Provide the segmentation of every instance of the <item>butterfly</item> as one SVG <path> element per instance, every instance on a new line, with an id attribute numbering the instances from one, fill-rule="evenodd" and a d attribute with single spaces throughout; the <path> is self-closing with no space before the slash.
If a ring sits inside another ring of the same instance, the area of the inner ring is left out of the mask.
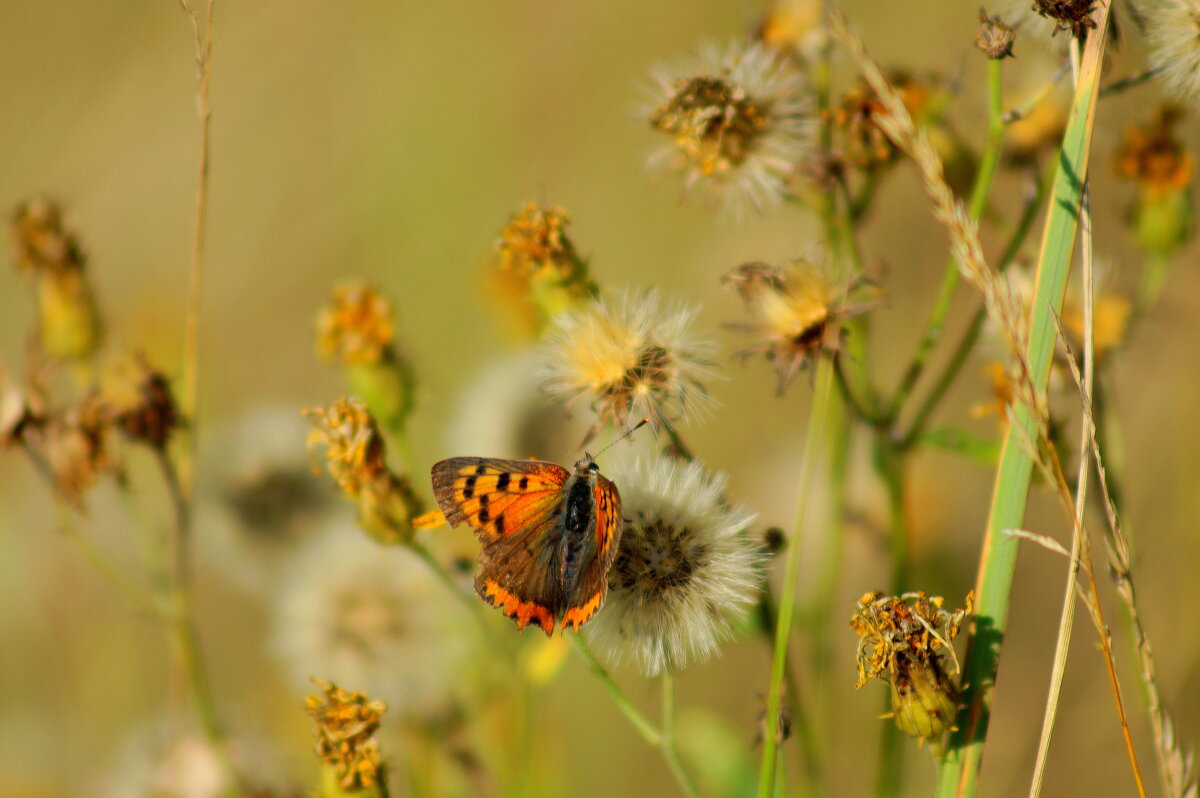
<path id="1" fill-rule="evenodd" d="M 594 459 L 588 454 L 570 470 L 548 461 L 458 457 L 439 461 L 431 469 L 432 485 L 437 502 L 450 526 L 470 525 L 482 544 L 475 587 L 480 597 L 515 620 L 519 630 L 534 622 L 550 636 L 558 622 L 576 631 L 602 607 L 608 587 L 608 573 L 616 555 L 622 530 L 621 500 L 616 486 L 601 474 Z"/>

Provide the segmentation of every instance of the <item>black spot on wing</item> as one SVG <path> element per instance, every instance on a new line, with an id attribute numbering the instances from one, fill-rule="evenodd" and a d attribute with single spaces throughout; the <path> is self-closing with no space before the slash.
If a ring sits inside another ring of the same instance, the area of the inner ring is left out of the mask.
<path id="1" fill-rule="evenodd" d="M 481 525 L 488 523 L 491 517 L 489 511 L 486 506 L 480 508 L 478 515 L 478 521 Z"/>
<path id="2" fill-rule="evenodd" d="M 508 472 L 502 472 L 497 479 L 496 490 L 499 492 L 505 492 L 509 485 L 511 477 Z"/>
<path id="3" fill-rule="evenodd" d="M 527 475 L 523 475 L 519 481 L 518 486 L 519 490 L 523 492 L 527 490 L 529 479 Z M 507 478 L 507 475 L 504 476 Z"/>
<path id="4" fill-rule="evenodd" d="M 466 478 L 463 489 L 463 498 L 468 499 L 473 498 L 476 481 L 477 477 L 473 475 Z"/>
<path id="5" fill-rule="evenodd" d="M 497 535 L 502 535 L 506 534 L 504 513 L 500 512 L 492 521 Z"/>

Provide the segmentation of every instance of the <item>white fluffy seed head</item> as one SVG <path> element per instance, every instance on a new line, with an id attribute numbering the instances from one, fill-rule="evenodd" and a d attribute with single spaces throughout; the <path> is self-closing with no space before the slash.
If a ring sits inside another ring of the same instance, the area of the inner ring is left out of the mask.
<path id="1" fill-rule="evenodd" d="M 411 552 L 399 548 L 380 546 L 352 525 L 336 525 L 297 552 L 275 601 L 273 647 L 297 689 L 310 689 L 313 676 L 387 702 L 390 712 L 409 717 L 433 717 L 449 707 L 455 688 L 461 684 L 473 627 L 460 603 Z"/>
<path id="2" fill-rule="evenodd" d="M 1200 100 L 1200 0 L 1159 0 L 1140 7 L 1144 17 L 1146 37 L 1149 43 L 1148 61 L 1151 67 L 1161 71 L 1160 78 L 1169 91 L 1179 99 L 1193 104 Z"/>
<path id="3" fill-rule="evenodd" d="M 596 426 L 611 423 L 621 428 L 648 416 L 655 425 L 671 424 L 707 407 L 712 402 L 703 385 L 718 373 L 708 358 L 715 346 L 693 332 L 697 309 L 678 303 L 663 303 L 655 290 L 637 294 L 631 291 L 615 300 L 602 298 L 558 315 L 546 339 L 541 375 L 544 388 L 551 397 L 567 402 L 587 402 L 596 413 Z"/>
<path id="4" fill-rule="evenodd" d="M 756 516 L 751 510 L 725 502 L 726 477 L 707 473 L 698 463 L 684 463 L 659 455 L 639 458 L 631 468 L 615 468 L 613 478 L 620 487 L 625 524 L 618 553 L 609 575 L 609 591 L 605 606 L 588 628 L 592 642 L 613 661 L 630 661 L 649 676 L 711 657 L 758 598 L 764 576 L 762 547 L 746 533 Z"/>
<path id="5" fill-rule="evenodd" d="M 684 193 L 703 185 L 710 203 L 719 203 L 723 213 L 740 218 L 750 211 L 761 212 L 780 203 L 788 194 L 788 185 L 798 166 L 811 152 L 814 132 L 813 107 L 806 80 L 793 61 L 763 43 L 736 43 L 722 47 L 711 43 L 702 45 L 697 55 L 674 64 L 655 66 L 651 71 L 650 101 L 643 114 L 655 128 L 672 137 L 672 142 L 651 154 L 646 167 L 652 171 L 676 171 L 684 174 Z"/>

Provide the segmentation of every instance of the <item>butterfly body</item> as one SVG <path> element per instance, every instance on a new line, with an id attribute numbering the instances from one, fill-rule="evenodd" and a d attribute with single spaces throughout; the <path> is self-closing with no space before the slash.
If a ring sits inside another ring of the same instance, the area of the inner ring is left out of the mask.
<path id="1" fill-rule="evenodd" d="M 620 497 L 615 485 L 599 473 L 598 465 L 588 456 L 576 463 L 573 472 L 547 461 L 459 457 L 441 461 L 432 467 L 432 484 L 438 504 L 450 525 L 471 525 L 481 543 L 476 589 L 481 597 L 513 618 L 520 629 L 534 622 L 550 635 L 558 622 L 577 631 L 602 606 L 607 589 L 608 572 L 615 556 L 621 532 Z"/>

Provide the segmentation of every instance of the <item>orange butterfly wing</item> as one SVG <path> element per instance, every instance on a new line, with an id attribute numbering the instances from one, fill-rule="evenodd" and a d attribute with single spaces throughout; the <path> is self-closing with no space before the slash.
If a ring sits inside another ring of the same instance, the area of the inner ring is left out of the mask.
<path id="1" fill-rule="evenodd" d="M 610 481 L 597 473 L 594 493 L 596 520 L 596 550 L 592 559 L 583 572 L 573 600 L 568 602 L 562 623 L 563 628 L 569 625 L 576 633 L 602 606 L 608 589 L 608 574 L 616 555 L 623 526 L 620 497 L 616 486 Z"/>
<path id="2" fill-rule="evenodd" d="M 571 473 L 559 465 L 544 461 L 460 457 L 441 461 L 432 467 L 432 482 L 436 500 L 451 525 L 469 524 L 483 543 L 479 559 L 481 567 L 474 586 L 481 597 L 513 618 L 521 629 L 533 621 L 550 635 L 564 597 L 549 565 L 561 525 L 562 490 Z"/>

